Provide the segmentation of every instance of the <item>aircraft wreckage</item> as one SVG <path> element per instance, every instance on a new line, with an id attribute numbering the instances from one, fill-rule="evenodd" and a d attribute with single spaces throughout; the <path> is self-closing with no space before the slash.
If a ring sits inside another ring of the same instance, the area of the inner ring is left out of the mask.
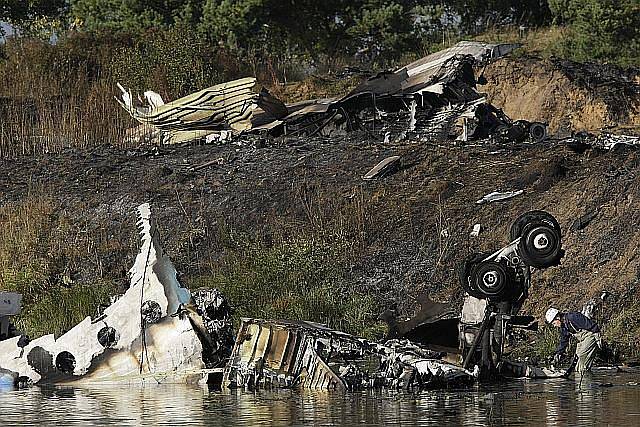
<path id="1" fill-rule="evenodd" d="M 345 96 L 338 98 L 314 99 L 286 105 L 274 97 L 265 89 L 255 92 L 256 78 L 246 78 L 218 85 L 165 104 L 160 95 L 151 91 L 144 92 L 145 104 L 135 105 L 131 92 L 119 85 L 123 98 L 117 100 L 141 125 L 128 131 L 128 138 L 166 144 L 205 139 L 209 142 L 227 140 L 241 133 L 255 133 L 273 136 L 288 135 L 310 136 L 317 135 L 331 136 L 351 131 L 362 131 L 381 136 L 386 140 L 399 140 L 407 138 L 430 141 L 446 139 L 452 136 L 462 140 L 472 140 L 492 137 L 500 140 L 521 141 L 528 139 L 542 142 L 547 136 L 546 124 L 521 120 L 514 121 L 489 103 L 476 87 L 482 76 L 476 79 L 473 66 L 481 66 L 508 53 L 519 46 L 514 44 L 492 44 L 464 41 L 452 47 L 425 57 L 395 71 L 383 72 L 369 78 Z"/>
<path id="2" fill-rule="evenodd" d="M 540 269 L 557 265 L 563 255 L 560 226 L 550 214 L 540 211 L 528 212 L 516 220 L 511 229 L 510 244 L 492 254 L 474 254 L 462 264 L 460 279 L 466 296 L 460 317 L 450 305 L 423 298 L 420 311 L 413 319 L 398 322 L 389 311 L 380 316 L 389 323 L 389 340 L 380 343 L 356 337 L 313 322 L 280 320 L 242 319 L 234 341 L 230 305 L 217 290 L 189 291 L 178 282 L 175 269 L 168 256 L 163 253 L 148 203 L 138 207 L 138 226 L 141 236 L 141 248 L 130 271 L 130 287 L 95 318 L 88 317 L 61 336 L 48 335 L 30 340 L 9 326 L 8 316 L 19 314 L 20 295 L 4 293 L 0 301 L 0 384 L 25 385 L 34 383 L 79 384 L 106 383 L 207 383 L 230 388 L 291 387 L 332 390 L 352 390 L 381 387 L 408 389 L 464 386 L 483 376 L 534 377 L 560 376 L 564 373 L 510 362 L 502 356 L 515 328 L 533 328 L 537 325 L 531 316 L 517 316 L 528 294 L 532 268 Z"/>

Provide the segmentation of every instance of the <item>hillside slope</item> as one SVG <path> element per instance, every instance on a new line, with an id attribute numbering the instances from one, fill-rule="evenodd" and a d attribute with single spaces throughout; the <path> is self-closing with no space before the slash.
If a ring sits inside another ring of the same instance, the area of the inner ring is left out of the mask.
<path id="1" fill-rule="evenodd" d="M 326 322 L 358 333 L 375 334 L 376 315 L 389 306 L 408 316 L 413 312 L 415 298 L 424 291 L 439 300 L 461 302 L 462 294 L 455 273 L 458 263 L 471 251 L 496 249 L 506 243 L 510 224 L 522 211 L 545 208 L 558 218 L 565 233 L 566 256 L 561 266 L 534 274 L 532 292 L 525 310 L 540 317 L 550 303 L 562 309 L 575 309 L 604 290 L 612 294 L 599 316 L 608 322 L 607 332 L 627 357 L 637 354 L 638 345 L 632 338 L 638 331 L 640 260 L 638 253 L 640 213 L 640 154 L 635 151 L 602 152 L 594 149 L 578 154 L 561 143 L 513 146 L 426 146 L 421 144 L 387 145 L 356 135 L 344 140 L 313 140 L 247 141 L 247 146 L 196 146 L 147 151 L 117 151 L 110 148 L 0 161 L 0 189 L 3 260 L 3 286 L 37 294 L 41 282 L 18 281 L 8 268 L 47 272 L 42 279 L 49 293 L 107 282 L 125 285 L 125 273 L 135 252 L 136 237 L 132 210 L 140 203 L 150 201 L 156 213 L 165 246 L 187 286 L 219 286 L 229 295 L 239 315 L 303 317 Z M 404 156 L 402 170 L 381 180 L 365 182 L 361 177 L 376 163 L 392 153 Z M 475 201 L 491 191 L 523 189 L 525 194 L 507 201 L 477 206 Z M 593 212 L 592 221 L 581 230 L 570 229 L 577 218 Z M 5 251 L 25 233 L 32 237 L 14 252 L 14 260 Z M 474 223 L 483 224 L 479 238 L 468 237 Z M 43 299 L 27 294 L 27 301 L 37 306 Z"/>
<path id="2" fill-rule="evenodd" d="M 523 118 L 548 122 L 551 132 L 560 132 L 565 134 L 573 130 L 595 132 L 605 128 L 615 129 L 629 133 L 640 134 L 640 69 L 624 69 L 612 65 L 584 64 L 554 58 L 544 59 L 527 56 L 517 58 L 504 58 L 487 66 L 483 73 L 487 80 L 487 85 L 480 86 L 480 90 L 487 93 L 490 102 L 501 108 L 514 119 Z"/>

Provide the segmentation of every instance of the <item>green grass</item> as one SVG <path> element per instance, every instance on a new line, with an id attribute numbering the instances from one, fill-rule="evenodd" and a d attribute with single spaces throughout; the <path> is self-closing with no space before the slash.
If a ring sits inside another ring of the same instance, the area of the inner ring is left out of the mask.
<path id="1" fill-rule="evenodd" d="M 22 313 L 13 319 L 14 324 L 19 330 L 33 338 L 52 333 L 58 337 L 88 316 L 94 316 L 100 304 L 108 304 L 110 295 L 114 293 L 116 288 L 113 283 L 106 281 L 101 281 L 88 285 L 74 285 L 68 288 L 58 287 L 49 291 L 35 294 L 31 292 L 28 282 L 16 282 L 14 286 L 8 285 L 7 290 L 18 292 L 27 297 Z"/>
<path id="2" fill-rule="evenodd" d="M 96 236 L 85 232 L 81 238 L 78 234 L 78 228 L 56 202 L 43 191 L 20 202 L 9 203 L 0 207 L 0 291 L 18 292 L 23 295 L 23 309 L 21 314 L 13 319 L 19 330 L 33 338 L 49 333 L 61 334 L 89 315 L 94 315 L 99 305 L 107 302 L 116 289 L 114 282 L 100 277 L 93 277 L 90 283 L 74 282 L 71 278 L 73 271 L 83 265 L 90 265 L 87 256 L 93 252 L 88 249 L 94 248 L 97 254 L 110 249 L 98 246 L 93 240 Z"/>
<path id="3" fill-rule="evenodd" d="M 639 339 L 640 335 L 640 324 L 637 322 L 640 317 L 640 304 L 636 301 L 634 304 L 624 307 L 614 313 L 609 321 L 603 326 L 603 336 L 606 344 L 610 346 L 618 358 L 623 359 L 640 359 L 640 353 Z"/>
<path id="4" fill-rule="evenodd" d="M 357 291 L 346 275 L 347 268 L 345 255 L 349 252 L 350 243 L 345 239 L 294 238 L 267 245 L 261 241 L 248 240 L 232 248 L 228 248 L 224 260 L 213 274 L 196 277 L 188 283 L 188 288 L 215 287 L 224 293 L 234 308 L 234 317 L 236 321 L 241 317 L 276 319 L 308 320 L 327 324 L 331 327 L 369 338 L 379 338 L 384 332 L 383 326 L 375 320 L 380 311 L 380 303 L 375 296 Z"/>

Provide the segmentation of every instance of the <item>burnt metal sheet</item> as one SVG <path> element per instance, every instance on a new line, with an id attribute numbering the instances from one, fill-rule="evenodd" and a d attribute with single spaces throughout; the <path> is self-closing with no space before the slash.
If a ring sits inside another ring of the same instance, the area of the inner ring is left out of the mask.
<path id="1" fill-rule="evenodd" d="M 269 347 L 269 352 L 265 358 L 265 363 L 268 368 L 278 370 L 282 369 L 286 361 L 285 356 L 289 342 L 293 334 L 288 331 L 280 329 L 276 329 L 272 331 L 271 341 Z"/>
<path id="2" fill-rule="evenodd" d="M 471 373 L 446 361 L 440 360 L 427 350 L 420 349 L 413 344 L 391 341 L 385 344 L 374 343 L 313 322 L 252 319 L 242 319 L 235 346 L 224 374 L 223 385 L 230 387 L 246 387 L 253 388 L 273 386 L 289 387 L 298 386 L 303 388 L 329 390 L 357 389 L 377 386 L 398 387 L 421 387 L 427 384 L 467 384 L 473 381 Z M 430 318 L 437 317 L 443 308 L 435 303 L 433 310 L 427 314 Z"/>
<path id="3" fill-rule="evenodd" d="M 368 79 L 339 100 L 330 100 L 319 105 L 312 101 L 295 106 L 288 106 L 291 113 L 285 120 L 285 133 L 312 135 L 318 133 L 330 135 L 338 131 L 362 130 L 385 135 L 385 141 L 400 140 L 410 137 L 422 140 L 444 140 L 462 133 L 455 125 L 461 117 L 474 118 L 475 110 L 486 100 L 476 89 L 476 81 L 473 66 L 496 58 L 513 49 L 515 45 L 498 45 L 474 42 L 462 42 L 453 47 L 433 54 L 391 72 L 382 72 Z"/>
<path id="4" fill-rule="evenodd" d="M 326 113 L 329 109 L 337 100 L 337 98 L 318 98 L 320 99 L 315 99 L 303 101 L 287 105 L 289 113 L 283 120 L 289 121 L 308 114 Z"/>
<path id="5" fill-rule="evenodd" d="M 461 41 L 452 47 L 426 56 L 403 67 L 392 73 L 388 72 L 380 73 L 360 85 L 345 97 L 342 102 L 353 96 L 364 93 L 372 93 L 379 96 L 404 95 L 415 93 L 421 90 L 437 93 L 442 93 L 443 84 L 449 83 L 457 77 L 462 77 L 467 84 L 474 85 L 475 81 L 472 66 L 485 63 L 492 59 L 496 59 L 507 54 L 520 45 L 513 44 L 494 44 L 466 41 Z"/>
<path id="6" fill-rule="evenodd" d="M 381 314 L 380 319 L 386 322 L 389 328 L 388 337 L 393 338 L 405 338 L 434 350 L 455 353 L 459 352 L 458 345 L 458 326 L 459 320 L 452 305 L 448 303 L 441 303 L 433 301 L 427 295 L 423 295 L 419 298 L 420 310 L 413 317 L 407 320 L 398 320 L 392 311 L 388 310 Z"/>
<path id="7" fill-rule="evenodd" d="M 386 176 L 394 172 L 398 168 L 401 156 L 389 156 L 381 161 L 377 164 L 363 176 L 363 180 L 371 180 Z"/>
<path id="8" fill-rule="evenodd" d="M 420 74 L 427 78 L 437 72 L 444 63 L 455 56 L 466 55 L 472 56 L 476 64 L 482 65 L 492 60 L 497 59 L 508 54 L 519 47 L 519 44 L 494 44 L 471 41 L 460 41 L 451 47 L 434 53 L 417 60 L 409 64 L 405 67 L 409 76 Z"/>

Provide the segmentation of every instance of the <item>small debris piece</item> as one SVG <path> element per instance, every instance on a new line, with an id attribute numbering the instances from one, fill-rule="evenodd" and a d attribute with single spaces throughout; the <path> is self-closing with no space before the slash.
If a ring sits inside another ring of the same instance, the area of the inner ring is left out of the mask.
<path id="1" fill-rule="evenodd" d="M 212 133 L 206 136 L 205 140 L 207 144 L 220 143 L 226 142 L 230 141 L 233 137 L 233 132 L 229 130 L 220 130 L 222 131 Z"/>
<path id="2" fill-rule="evenodd" d="M 493 192 L 486 195 L 483 198 L 476 201 L 476 204 L 482 204 L 494 202 L 499 201 L 507 200 L 517 196 L 523 194 L 524 190 L 516 190 L 518 191 L 502 192 Z"/>
<path id="3" fill-rule="evenodd" d="M 607 300 L 609 296 L 609 292 L 603 291 L 599 297 L 595 297 L 586 302 L 583 306 L 582 311 L 583 315 L 589 318 L 593 318 L 595 310 L 599 307 Z"/>
<path id="4" fill-rule="evenodd" d="M 197 171 L 213 165 L 220 165 L 224 164 L 224 158 L 219 158 L 214 160 L 208 161 L 199 165 L 188 168 L 192 171 Z"/>
<path id="5" fill-rule="evenodd" d="M 570 149 L 580 154 L 590 147 L 594 147 L 612 151 L 618 147 L 640 147 L 640 137 L 627 135 L 620 135 L 603 132 L 597 135 L 586 132 L 579 132 L 568 138 L 564 139 L 564 141 Z"/>
<path id="6" fill-rule="evenodd" d="M 625 135 L 618 135 L 607 133 L 602 133 L 597 139 L 596 144 L 600 144 L 604 148 L 608 150 L 612 150 L 619 146 L 640 146 L 640 137 L 631 136 Z"/>
<path id="7" fill-rule="evenodd" d="M 381 178 L 385 176 L 389 175 L 393 173 L 397 170 L 399 166 L 400 156 L 390 156 L 381 161 L 368 172 L 363 177 L 364 180 L 371 180 Z"/>
<path id="8" fill-rule="evenodd" d="M 470 237 L 478 237 L 481 231 L 481 224 L 478 223 L 474 225 L 472 230 L 470 234 Z"/>
<path id="9" fill-rule="evenodd" d="M 571 231 L 576 231 L 581 230 L 587 227 L 590 223 L 598 214 L 598 210 L 596 209 L 587 213 L 576 219 L 573 223 L 570 228 Z"/>

